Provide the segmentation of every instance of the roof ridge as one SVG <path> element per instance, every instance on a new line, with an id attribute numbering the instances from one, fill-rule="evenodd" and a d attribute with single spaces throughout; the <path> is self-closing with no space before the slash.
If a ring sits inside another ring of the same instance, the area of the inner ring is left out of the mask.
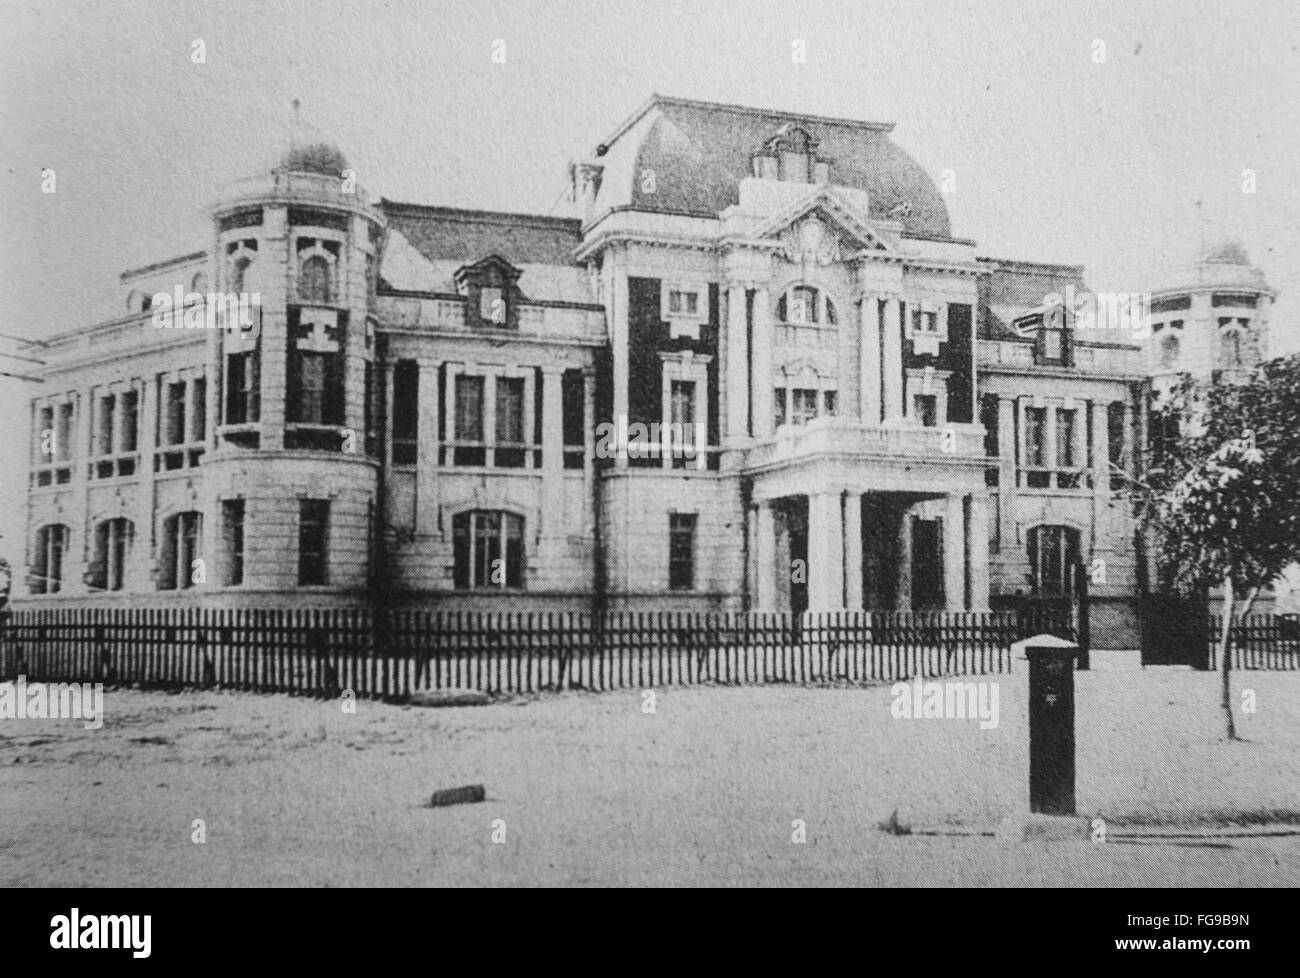
<path id="1" fill-rule="evenodd" d="M 767 118 L 846 126 L 875 132 L 888 133 L 892 132 L 896 124 L 892 122 L 882 122 L 824 115 L 791 110 L 773 109 L 739 104 L 696 99 L 652 93 L 602 144 L 611 145 L 623 135 L 655 105 L 671 105 L 701 109 L 721 110 L 726 112 Z"/>

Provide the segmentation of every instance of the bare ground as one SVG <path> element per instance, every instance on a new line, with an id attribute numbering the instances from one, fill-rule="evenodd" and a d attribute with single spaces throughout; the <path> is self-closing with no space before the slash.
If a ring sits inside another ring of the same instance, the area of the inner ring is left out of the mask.
<path id="1" fill-rule="evenodd" d="M 1300 884 L 1300 836 L 1133 843 L 1135 826 L 1300 825 L 1300 673 L 1239 673 L 1235 687 L 1255 690 L 1259 712 L 1237 717 L 1245 742 L 1224 742 L 1216 676 L 1175 669 L 1078 674 L 1078 807 L 1081 815 L 1106 819 L 1109 843 L 1005 843 L 981 836 L 890 836 L 876 827 L 895 808 L 915 829 L 989 830 L 1024 798 L 1025 728 L 1022 677 L 1000 677 L 1000 725 L 983 731 L 975 720 L 901 720 L 890 717 L 890 689 L 781 687 L 658 689 L 655 714 L 643 713 L 640 692 L 548 696 L 475 708 L 418 709 L 362 701 L 352 716 L 332 702 L 246 694 L 107 691 L 104 728 L 85 731 L 79 721 L 0 721 L 0 885 L 141 886 L 350 885 L 1141 885 L 1212 886 Z M 434 809 L 425 804 L 434 789 L 482 783 L 488 792 L 484 803 Z M 806 844 L 791 841 L 796 819 L 806 826 Z M 193 842 L 195 819 L 203 819 L 206 842 Z"/>

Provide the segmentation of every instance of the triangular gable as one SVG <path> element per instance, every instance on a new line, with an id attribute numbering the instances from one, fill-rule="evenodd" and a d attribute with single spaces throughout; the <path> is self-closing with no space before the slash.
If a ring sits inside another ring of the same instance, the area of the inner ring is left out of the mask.
<path id="1" fill-rule="evenodd" d="M 831 187 L 823 186 L 769 216 L 755 231 L 755 237 L 784 239 L 797 245 L 801 229 L 810 218 L 816 218 L 826 229 L 847 239 L 853 251 L 863 250 L 889 252 L 893 250 L 858 208 L 846 200 Z"/>

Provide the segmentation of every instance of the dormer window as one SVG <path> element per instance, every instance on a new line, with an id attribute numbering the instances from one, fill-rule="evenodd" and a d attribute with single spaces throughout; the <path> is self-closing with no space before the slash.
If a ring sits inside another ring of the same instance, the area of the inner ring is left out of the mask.
<path id="1" fill-rule="evenodd" d="M 755 176 L 761 179 L 800 183 L 827 183 L 829 179 L 829 162 L 816 157 L 817 144 L 806 130 L 792 124 L 786 124 L 753 156 L 753 171 Z"/>
<path id="2" fill-rule="evenodd" d="M 479 318 L 495 325 L 504 326 L 506 319 L 506 306 L 504 289 L 497 287 L 485 287 L 480 289 L 479 298 Z"/>
<path id="3" fill-rule="evenodd" d="M 466 325 L 473 328 L 510 329 L 517 325 L 517 308 L 518 290 L 515 283 L 523 273 L 500 255 L 491 255 L 473 264 L 462 267 L 455 272 L 455 281 L 458 289 L 466 298 Z"/>

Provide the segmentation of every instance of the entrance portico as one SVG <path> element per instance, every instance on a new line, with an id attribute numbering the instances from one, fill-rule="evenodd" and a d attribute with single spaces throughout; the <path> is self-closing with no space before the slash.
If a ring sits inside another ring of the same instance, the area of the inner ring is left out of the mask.
<path id="1" fill-rule="evenodd" d="M 822 437 L 808 425 L 812 441 L 801 445 L 774 443 L 750 453 L 751 606 L 757 610 L 792 611 L 987 610 L 989 591 L 988 555 L 989 507 L 980 458 L 949 452 L 930 453 L 922 442 L 942 432 L 916 427 L 885 428 L 828 423 Z M 885 458 L 870 451 L 872 441 L 883 434 L 889 432 L 891 455 Z M 828 444 L 846 431 L 853 446 Z"/>

